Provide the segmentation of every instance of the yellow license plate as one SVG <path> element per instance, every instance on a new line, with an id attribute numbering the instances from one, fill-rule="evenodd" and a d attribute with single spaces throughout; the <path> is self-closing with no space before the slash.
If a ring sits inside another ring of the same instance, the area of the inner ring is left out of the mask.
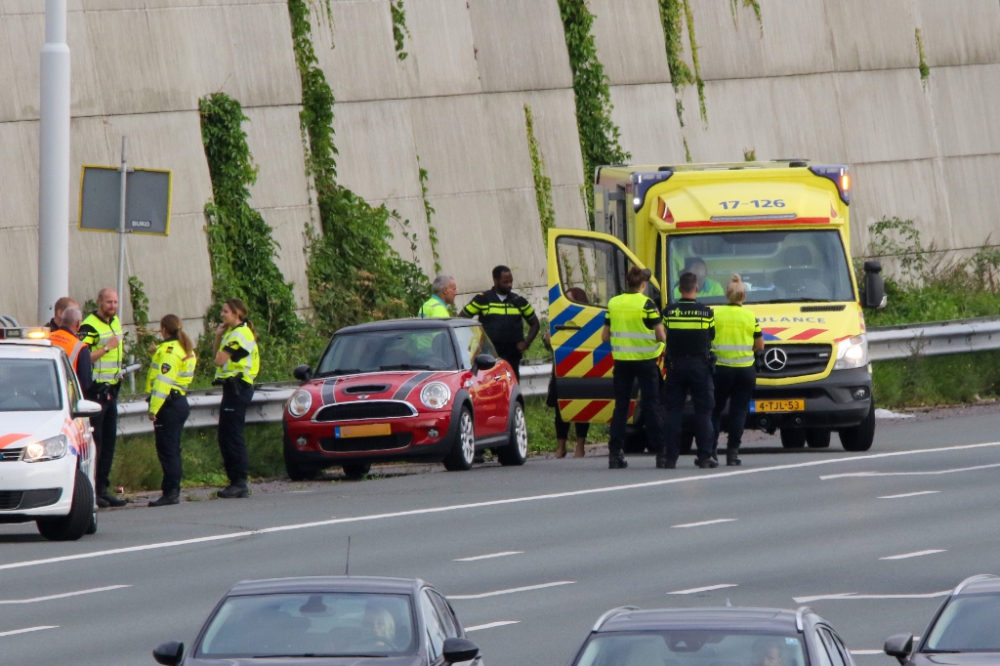
<path id="1" fill-rule="evenodd" d="M 346 426 L 336 427 L 335 438 L 346 438 L 369 437 L 391 435 L 391 424 L 368 424 L 366 425 Z"/>
<path id="2" fill-rule="evenodd" d="M 753 412 L 785 412 L 804 411 L 805 407 L 805 403 L 803 399 L 790 399 L 788 400 L 758 400 L 753 402 Z"/>

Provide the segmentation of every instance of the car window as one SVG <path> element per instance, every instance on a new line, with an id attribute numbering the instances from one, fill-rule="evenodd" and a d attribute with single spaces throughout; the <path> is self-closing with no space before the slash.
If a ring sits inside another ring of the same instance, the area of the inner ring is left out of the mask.
<path id="1" fill-rule="evenodd" d="M 59 385 L 57 367 L 53 359 L 27 359 L 5 358 L 0 360 L 0 412 L 51 411 L 62 410 L 62 392 Z"/>
<path id="2" fill-rule="evenodd" d="M 975 594 L 958 596 L 950 601 L 935 623 L 922 649 L 923 652 L 948 651 L 973 652 L 991 652 L 1000 651 L 1000 594 Z"/>
<path id="3" fill-rule="evenodd" d="M 447 601 L 435 592 L 429 592 L 438 614 L 447 637 L 459 637 L 458 625 L 451 608 Z"/>
<path id="4" fill-rule="evenodd" d="M 822 627 L 816 630 L 831 662 L 832 666 L 849 666 L 844 660 L 833 638 L 828 630 Z"/>
<path id="5" fill-rule="evenodd" d="M 720 630 L 705 631 L 697 630 L 670 630 L 666 631 L 611 632 L 592 635 L 575 666 L 641 666 L 658 665 L 681 666 L 804 666 L 806 662 L 800 635 L 745 633 Z"/>
<path id="6" fill-rule="evenodd" d="M 79 386 L 76 373 L 69 361 L 67 357 L 63 356 L 63 367 L 66 380 L 67 391 L 71 409 L 74 409 L 79 400 L 83 397 Z"/>
<path id="7" fill-rule="evenodd" d="M 425 622 L 427 634 L 429 655 L 432 662 L 438 659 L 443 654 L 443 644 L 447 635 L 427 590 L 424 590 L 420 595 L 420 602 L 422 614 Z"/>
<path id="8" fill-rule="evenodd" d="M 439 329 L 406 329 L 343 334 L 336 336 L 318 364 L 316 377 L 395 370 L 458 370 L 450 330 L 443 327 Z"/>
<path id="9" fill-rule="evenodd" d="M 459 347 L 461 354 L 460 364 L 463 369 L 471 369 L 475 356 L 479 354 L 483 348 L 484 343 L 489 344 L 489 341 L 480 326 L 470 326 L 466 327 L 458 327 L 454 329 L 459 343 Z"/>
<path id="10" fill-rule="evenodd" d="M 849 666 L 853 666 L 854 662 L 847 647 L 837 633 L 831 630 L 831 634 L 834 641 L 841 654 L 843 661 Z"/>

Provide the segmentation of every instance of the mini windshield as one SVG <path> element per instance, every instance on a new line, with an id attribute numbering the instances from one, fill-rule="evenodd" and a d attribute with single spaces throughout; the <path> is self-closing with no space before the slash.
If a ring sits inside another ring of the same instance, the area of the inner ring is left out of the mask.
<path id="1" fill-rule="evenodd" d="M 326 376 L 396 370 L 454 370 L 458 369 L 450 328 L 435 329 L 420 329 L 377 331 L 337 335 L 320 360 L 316 376 Z"/>
<path id="2" fill-rule="evenodd" d="M 57 411 L 62 409 L 62 401 L 55 361 L 47 359 L 7 359 L 0 359 L 0 412 L 49 411 Z"/>
<path id="3" fill-rule="evenodd" d="M 930 633 L 922 651 L 927 652 L 1000 652 L 1000 595 L 992 594 L 978 594 L 957 597 L 950 602 L 941 614 Z"/>
<path id="4" fill-rule="evenodd" d="M 406 595 L 349 593 L 325 594 L 281 594 L 231 597 L 227 599 L 213 618 L 198 649 L 198 656 L 216 658 L 281 657 L 378 657 L 414 654 L 417 644 L 410 598 Z"/>
<path id="5" fill-rule="evenodd" d="M 747 287 L 747 303 L 856 301 L 846 255 L 840 235 L 836 230 L 782 232 L 766 231 L 701 234 L 669 237 L 668 264 L 670 302 L 681 298 L 677 280 L 684 272 L 692 272 L 699 277 L 698 300 L 707 304 L 726 303 L 725 286 L 734 274 L 740 274 Z"/>
<path id="6" fill-rule="evenodd" d="M 575 666 L 616 666 L 638 664 L 668 664 L 672 666 L 711 666 L 722 664 L 729 666 L 806 666 L 801 637 L 792 635 L 767 635 L 718 631 L 675 630 L 658 632 L 596 634 L 589 642 Z"/>

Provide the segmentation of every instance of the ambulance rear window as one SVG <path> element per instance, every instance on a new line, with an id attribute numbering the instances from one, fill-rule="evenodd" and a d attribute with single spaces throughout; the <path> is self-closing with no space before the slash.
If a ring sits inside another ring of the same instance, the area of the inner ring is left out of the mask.
<path id="1" fill-rule="evenodd" d="M 48 359 L 7 359 L 0 359 L 0 412 L 51 411 L 62 410 L 62 401 L 55 361 Z"/>

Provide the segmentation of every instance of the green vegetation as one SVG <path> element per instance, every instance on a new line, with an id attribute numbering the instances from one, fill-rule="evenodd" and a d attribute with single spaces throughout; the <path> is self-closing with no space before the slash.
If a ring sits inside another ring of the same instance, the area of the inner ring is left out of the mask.
<path id="1" fill-rule="evenodd" d="M 694 19 L 689 0 L 658 0 L 662 27 L 664 35 L 668 65 L 675 94 L 679 94 L 686 85 L 695 85 L 698 91 L 700 112 L 703 122 L 707 124 L 707 110 L 704 92 L 704 82 L 701 77 L 697 43 L 694 30 Z M 692 67 L 687 66 L 682 57 L 683 47 L 683 33 L 685 21 L 688 29 L 689 44 L 692 56 Z M 676 104 L 676 111 L 680 125 L 684 127 L 683 112 L 683 105 L 678 97 Z"/>
<path id="2" fill-rule="evenodd" d="M 917 356 L 906 359 L 883 361 L 873 364 L 873 391 L 879 407 L 890 408 L 971 403 L 1000 396 L 1000 352 L 995 351 L 929 357 Z"/>
<path id="3" fill-rule="evenodd" d="M 524 107 L 527 138 L 535 188 L 535 195 L 542 231 L 543 247 L 548 248 L 548 231 L 555 226 L 555 215 L 553 201 L 551 180 L 546 172 L 544 158 L 534 132 L 534 119 L 530 105 L 525 104 Z"/>
<path id="4" fill-rule="evenodd" d="M 749 149 L 744 149 L 743 152 L 744 161 L 749 162 L 753 162 L 757 160 L 756 156 L 755 149 L 751 148 Z"/>
<path id="5" fill-rule="evenodd" d="M 692 163 L 692 159 L 689 147 L 685 137 L 682 137 L 684 147 L 685 151 L 685 159 L 686 163 Z"/>
<path id="6" fill-rule="evenodd" d="M 612 106 L 608 79 L 598 58 L 592 28 L 595 16 L 588 10 L 586 0 L 558 0 L 565 36 L 566 45 L 573 74 L 577 121 L 584 166 L 585 200 L 589 223 L 593 227 L 593 178 L 596 168 L 602 165 L 621 164 L 631 159 L 631 154 L 623 150 L 619 143 L 620 131 L 611 118 Z"/>
<path id="7" fill-rule="evenodd" d="M 135 276 L 129 276 L 128 281 L 129 296 L 133 314 L 133 321 L 135 328 L 134 340 L 126 346 L 125 357 L 133 356 L 146 367 L 151 355 L 150 346 L 157 344 L 158 338 L 149 328 L 148 300 L 144 291 L 144 284 Z M 141 373 L 137 373 L 136 378 L 138 383 L 142 377 Z M 129 340 L 134 336 L 128 335 Z"/>
<path id="8" fill-rule="evenodd" d="M 920 77 L 922 84 L 926 90 L 928 80 L 930 73 L 930 69 L 926 61 L 926 55 L 923 42 L 921 28 L 915 28 L 915 40 L 917 48 L 919 60 L 919 67 Z"/>
<path id="9" fill-rule="evenodd" d="M 760 27 L 762 36 L 763 34 L 762 19 L 762 11 L 758 0 L 742 0 L 743 7 L 751 8 Z M 731 8 L 734 24 L 736 23 L 740 0 L 731 0 Z"/>
<path id="10" fill-rule="evenodd" d="M 404 49 L 404 38 L 411 36 L 406 23 L 406 15 L 403 0 L 390 0 L 389 4 L 392 18 L 393 30 L 394 44 L 398 60 L 403 61 L 408 57 L 408 53 Z"/>
<path id="11" fill-rule="evenodd" d="M 428 199 L 429 189 L 427 184 L 428 180 L 428 171 L 420 165 L 420 160 L 419 155 L 416 157 L 418 166 L 418 176 L 421 187 L 422 195 L 422 201 L 425 213 L 425 217 L 428 230 L 428 237 L 434 261 L 434 268 L 436 273 L 439 274 L 443 271 L 440 262 L 440 257 L 437 249 L 438 241 L 437 231 L 433 224 L 432 216 L 437 212 L 431 205 Z"/>

